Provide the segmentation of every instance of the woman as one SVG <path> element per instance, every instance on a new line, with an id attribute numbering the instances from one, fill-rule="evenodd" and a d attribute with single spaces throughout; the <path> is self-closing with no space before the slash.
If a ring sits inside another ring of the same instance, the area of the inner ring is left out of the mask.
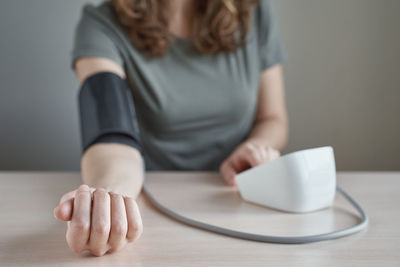
<path id="1" fill-rule="evenodd" d="M 131 89 L 136 110 L 143 153 L 120 139 L 106 136 L 84 150 L 81 162 L 83 184 L 77 190 L 64 194 L 55 210 L 56 217 L 69 223 L 66 238 L 71 249 L 78 253 L 86 249 L 98 256 L 118 250 L 139 237 L 143 228 L 139 210 L 134 200 L 140 192 L 143 179 L 143 163 L 147 170 L 219 170 L 226 184 L 235 186 L 234 176 L 241 171 L 279 157 L 279 151 L 286 145 L 288 128 L 281 63 L 284 56 L 277 25 L 272 13 L 269 0 L 211 0 L 207 1 L 185 0 L 112 0 L 97 7 L 86 6 L 76 30 L 75 43 L 72 55 L 73 67 L 81 85 L 89 78 L 99 73 L 110 72 L 126 80 Z"/>

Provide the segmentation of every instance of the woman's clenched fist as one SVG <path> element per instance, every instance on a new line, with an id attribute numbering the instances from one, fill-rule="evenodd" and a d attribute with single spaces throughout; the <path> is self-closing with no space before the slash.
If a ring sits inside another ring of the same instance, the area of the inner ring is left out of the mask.
<path id="1" fill-rule="evenodd" d="M 235 185 L 235 175 L 247 169 L 248 169 L 277 158 L 281 155 L 279 151 L 268 146 L 263 146 L 249 142 L 245 142 L 236 148 L 227 159 L 221 164 L 220 168 L 220 172 L 224 180 L 227 184 L 232 186 Z"/>
<path id="2" fill-rule="evenodd" d="M 55 217 L 68 223 L 66 237 L 67 243 L 72 250 L 77 253 L 87 250 L 97 256 L 101 256 L 108 252 L 113 252 L 121 249 L 129 242 L 135 241 L 141 234 L 143 230 L 142 221 L 137 204 L 134 199 L 110 192 L 106 192 L 103 188 L 90 188 L 86 185 L 81 185 L 78 189 L 67 193 L 61 198 L 60 203 L 54 210 Z"/>

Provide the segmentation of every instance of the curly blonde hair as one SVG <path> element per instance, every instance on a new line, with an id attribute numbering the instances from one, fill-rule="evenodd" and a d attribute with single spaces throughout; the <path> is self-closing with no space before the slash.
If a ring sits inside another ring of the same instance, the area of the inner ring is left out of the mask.
<path id="1" fill-rule="evenodd" d="M 248 32 L 250 24 L 251 9 L 260 0 L 196 0 L 195 14 L 193 18 L 193 26 L 191 30 L 194 36 L 192 40 L 196 49 L 201 53 L 210 54 L 233 51 L 242 45 Z M 119 22 L 126 30 L 130 39 L 135 46 L 142 51 L 154 57 L 161 57 L 165 55 L 173 39 L 168 29 L 168 0 L 111 0 L 111 5 Z"/>

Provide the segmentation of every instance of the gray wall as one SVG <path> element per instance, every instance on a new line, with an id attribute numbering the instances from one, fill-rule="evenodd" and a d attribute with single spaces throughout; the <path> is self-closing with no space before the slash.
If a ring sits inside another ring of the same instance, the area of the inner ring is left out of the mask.
<path id="1" fill-rule="evenodd" d="M 285 152 L 322 145 L 331 145 L 335 148 L 338 170 L 400 170 L 400 119 L 400 89 L 400 15 L 400 1 L 396 0 L 276 0 L 274 2 L 289 57 L 285 65 L 287 96 L 291 133 L 289 145 Z M 37 170 L 78 170 L 80 153 L 76 96 L 78 85 L 69 67 L 69 57 L 74 27 L 84 0 L 65 1 L 57 0 L 2 0 L 0 7 L 0 169 Z"/>
<path id="2" fill-rule="evenodd" d="M 78 85 L 74 75 L 69 66 L 69 57 L 72 43 L 74 27 L 80 15 L 82 4 L 88 1 L 78 0 L 37 0 L 33 1 L 21 0 L 2 0 L 0 4 L 0 121 L 0 169 L 75 170 L 79 169 L 80 146 L 76 97 Z"/>
<path id="3" fill-rule="evenodd" d="M 288 151 L 306 147 L 330 144 L 334 146 L 338 168 L 344 170 L 400 170 L 400 14 L 400 0 L 394 0 L 291 0 L 276 0 L 275 5 L 279 16 L 282 32 L 288 48 L 290 59 L 286 64 L 287 100 L 291 123 L 291 137 Z"/>

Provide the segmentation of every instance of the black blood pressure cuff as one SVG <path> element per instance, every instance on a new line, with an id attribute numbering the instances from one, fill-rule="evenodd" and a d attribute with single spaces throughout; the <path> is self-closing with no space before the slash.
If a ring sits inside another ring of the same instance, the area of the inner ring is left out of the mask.
<path id="1" fill-rule="evenodd" d="M 139 129 L 132 95 L 131 91 L 125 80 L 113 73 L 109 72 L 102 72 L 89 77 L 84 81 L 78 96 L 80 118 L 82 146 L 83 152 L 95 143 L 118 143 L 128 145 L 137 149 L 142 153 L 142 149 L 140 143 Z"/>

